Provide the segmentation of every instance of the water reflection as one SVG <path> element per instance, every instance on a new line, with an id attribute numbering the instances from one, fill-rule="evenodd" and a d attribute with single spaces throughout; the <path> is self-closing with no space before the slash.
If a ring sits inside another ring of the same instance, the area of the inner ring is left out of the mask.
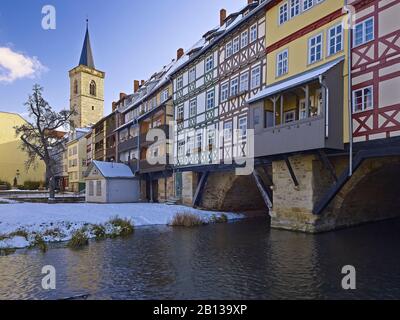
<path id="1" fill-rule="evenodd" d="M 397 244 L 400 236 L 400 220 L 389 221 L 337 232 L 314 236 L 284 231 L 270 230 L 267 221 L 260 219 L 251 219 L 243 222 L 208 226 L 194 229 L 173 229 L 166 227 L 137 228 L 132 237 L 95 242 L 81 250 L 71 250 L 62 245 L 53 246 L 47 253 L 31 250 L 23 250 L 13 255 L 0 258 L 0 299 L 56 299 L 90 292 L 92 299 L 287 299 L 380 298 L 393 299 L 400 298 L 400 275 L 398 271 L 400 256 Z M 349 263 L 357 268 L 357 290 L 350 292 L 341 289 L 341 268 Z M 57 273 L 57 291 L 44 291 L 41 287 L 41 267 L 49 264 L 55 266 Z"/>

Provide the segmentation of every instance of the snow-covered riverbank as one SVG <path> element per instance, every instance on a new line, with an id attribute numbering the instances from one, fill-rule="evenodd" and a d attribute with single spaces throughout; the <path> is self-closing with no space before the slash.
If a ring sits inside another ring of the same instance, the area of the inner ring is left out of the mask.
<path id="1" fill-rule="evenodd" d="M 150 225 L 166 225 L 172 220 L 176 213 L 189 212 L 197 215 L 207 222 L 216 216 L 220 216 L 220 213 L 216 212 L 204 211 L 182 206 L 171 206 L 160 204 L 137 203 L 133 204 L 54 204 L 28 203 L 10 203 L 8 204 L 0 204 L 0 248 L 23 248 L 31 245 L 35 234 L 40 234 L 46 242 L 51 242 L 68 241 L 73 233 L 85 226 L 98 225 L 106 225 L 113 218 L 117 217 L 131 221 L 135 227 Z M 229 220 L 244 218 L 242 214 L 224 213 Z M 24 237 L 19 235 L 7 236 L 21 230 L 32 236 L 28 240 Z"/>

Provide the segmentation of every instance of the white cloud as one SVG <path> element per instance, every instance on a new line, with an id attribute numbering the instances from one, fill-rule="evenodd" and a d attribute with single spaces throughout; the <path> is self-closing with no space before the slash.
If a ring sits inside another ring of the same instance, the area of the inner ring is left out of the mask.
<path id="1" fill-rule="evenodd" d="M 30 57 L 21 53 L 16 52 L 11 49 L 7 47 L 0 47 L 0 83 L 3 82 L 9 83 L 13 82 L 18 79 L 27 78 L 33 78 L 40 75 L 40 73 L 45 71 L 48 69 L 43 66 L 37 58 L 38 57 Z"/>

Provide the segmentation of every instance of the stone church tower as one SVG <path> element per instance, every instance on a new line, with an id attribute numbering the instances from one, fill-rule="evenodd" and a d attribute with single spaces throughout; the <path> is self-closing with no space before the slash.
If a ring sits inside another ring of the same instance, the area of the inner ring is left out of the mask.
<path id="1" fill-rule="evenodd" d="M 73 128 L 80 128 L 92 125 L 98 122 L 104 115 L 104 83 L 105 73 L 96 69 L 95 66 L 89 36 L 88 24 L 87 23 L 86 33 L 79 63 L 80 64 L 69 72 L 70 82 L 70 108 L 71 110 L 75 109 L 77 113 L 72 119 L 71 124 Z"/>

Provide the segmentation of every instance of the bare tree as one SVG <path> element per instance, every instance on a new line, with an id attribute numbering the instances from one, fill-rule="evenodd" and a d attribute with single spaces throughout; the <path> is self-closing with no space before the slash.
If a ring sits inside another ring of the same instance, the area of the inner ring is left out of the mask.
<path id="1" fill-rule="evenodd" d="M 36 83 L 33 87 L 33 92 L 29 97 L 25 105 L 28 109 L 30 120 L 20 126 L 15 127 L 16 135 L 20 137 L 22 144 L 21 148 L 27 153 L 28 158 L 25 164 L 27 169 L 34 165 L 38 159 L 45 162 L 46 170 L 46 179 L 48 183 L 49 193 L 49 201 L 55 200 L 55 177 L 57 173 L 57 160 L 65 150 L 65 138 L 55 134 L 60 127 L 69 128 L 71 117 L 76 114 L 74 111 L 63 110 L 59 112 L 54 111 L 48 103 L 42 96 L 43 88 Z"/>

